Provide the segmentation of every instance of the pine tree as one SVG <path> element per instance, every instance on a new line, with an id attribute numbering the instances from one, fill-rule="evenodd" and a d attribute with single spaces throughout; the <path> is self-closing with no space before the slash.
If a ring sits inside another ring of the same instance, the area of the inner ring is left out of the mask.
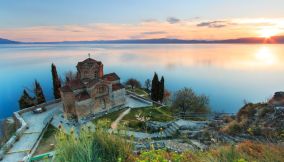
<path id="1" fill-rule="evenodd" d="M 155 101 L 158 101 L 159 96 L 158 98 L 159 90 L 159 81 L 157 73 L 155 73 L 153 78 L 152 81 L 151 95 L 151 99 Z"/>
<path id="2" fill-rule="evenodd" d="M 35 80 L 35 87 L 34 91 L 36 98 L 37 104 L 40 104 L 46 102 L 45 97 L 43 93 L 43 91 L 40 84 L 36 81 L 38 80 Z"/>
<path id="3" fill-rule="evenodd" d="M 21 110 L 25 108 L 27 108 L 35 105 L 34 103 L 34 99 L 28 94 L 26 90 L 24 90 L 22 95 L 19 100 L 19 106 Z"/>
<path id="4" fill-rule="evenodd" d="M 56 67 L 52 62 L 51 69 L 52 73 L 53 85 L 53 91 L 54 97 L 55 99 L 59 99 L 61 97 L 60 94 L 61 81 L 60 80 L 57 73 Z"/>
<path id="5" fill-rule="evenodd" d="M 159 101 L 161 101 L 162 102 L 164 98 L 164 78 L 163 75 L 159 83 Z"/>

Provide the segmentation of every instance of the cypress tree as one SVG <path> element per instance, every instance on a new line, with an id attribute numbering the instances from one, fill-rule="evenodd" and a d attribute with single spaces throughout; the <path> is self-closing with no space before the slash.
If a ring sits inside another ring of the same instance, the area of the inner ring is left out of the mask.
<path id="1" fill-rule="evenodd" d="M 61 97 L 60 94 L 61 81 L 60 80 L 57 73 L 56 67 L 52 62 L 51 69 L 52 73 L 53 85 L 53 91 L 54 97 L 55 99 L 59 99 Z"/>
<path id="2" fill-rule="evenodd" d="M 164 78 L 163 75 L 159 83 L 159 101 L 161 101 L 162 103 L 164 96 Z"/>
<path id="3" fill-rule="evenodd" d="M 25 108 L 27 108 L 35 105 L 34 103 L 34 99 L 28 94 L 26 90 L 24 90 L 23 93 L 18 102 L 19 102 L 19 106 L 21 110 Z"/>
<path id="4" fill-rule="evenodd" d="M 151 95 L 151 99 L 155 101 L 158 101 L 159 96 L 158 98 L 159 90 L 159 81 L 157 73 L 155 73 L 153 78 L 152 81 Z"/>
<path id="5" fill-rule="evenodd" d="M 40 104 L 46 102 L 45 97 L 43 93 L 43 91 L 40 84 L 36 81 L 38 80 L 35 80 L 35 87 L 34 91 L 36 98 L 37 104 Z"/>

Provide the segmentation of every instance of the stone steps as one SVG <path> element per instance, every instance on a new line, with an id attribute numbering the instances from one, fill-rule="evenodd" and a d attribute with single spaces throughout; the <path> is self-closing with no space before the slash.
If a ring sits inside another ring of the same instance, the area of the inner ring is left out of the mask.
<path id="1" fill-rule="evenodd" d="M 174 122 L 170 124 L 169 124 L 168 128 L 167 128 L 164 130 L 160 132 L 154 133 L 150 136 L 153 138 L 166 138 L 171 137 L 176 133 L 179 128 L 179 126 Z"/>

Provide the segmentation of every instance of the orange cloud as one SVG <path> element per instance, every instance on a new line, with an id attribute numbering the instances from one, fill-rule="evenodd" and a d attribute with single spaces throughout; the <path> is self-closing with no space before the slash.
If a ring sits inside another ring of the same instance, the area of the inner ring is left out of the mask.
<path id="1" fill-rule="evenodd" d="M 171 17 L 164 21 L 145 21 L 135 24 L 115 24 L 97 23 L 85 25 L 76 25 L 54 26 L 39 26 L 22 28 L 0 29 L 0 37 L 21 41 L 29 41 L 27 42 L 35 41 L 39 42 L 58 41 L 68 41 L 91 40 L 104 40 L 127 39 L 140 39 L 163 38 L 192 39 L 226 39 L 244 37 L 252 37 L 259 36 L 259 31 L 269 26 L 269 28 L 274 28 L 278 30 L 280 35 L 284 30 L 284 19 L 249 19 L 211 20 L 202 20 L 198 19 L 188 20 L 183 20 Z"/>

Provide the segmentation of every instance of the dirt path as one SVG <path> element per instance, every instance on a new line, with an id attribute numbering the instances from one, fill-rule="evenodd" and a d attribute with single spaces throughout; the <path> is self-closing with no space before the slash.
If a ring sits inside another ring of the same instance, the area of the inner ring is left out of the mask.
<path id="1" fill-rule="evenodd" d="M 128 109 L 124 111 L 124 112 L 120 114 L 118 118 L 111 124 L 111 128 L 114 129 L 116 129 L 118 124 L 124 116 L 128 114 L 130 112 L 131 108 L 128 108 Z"/>

